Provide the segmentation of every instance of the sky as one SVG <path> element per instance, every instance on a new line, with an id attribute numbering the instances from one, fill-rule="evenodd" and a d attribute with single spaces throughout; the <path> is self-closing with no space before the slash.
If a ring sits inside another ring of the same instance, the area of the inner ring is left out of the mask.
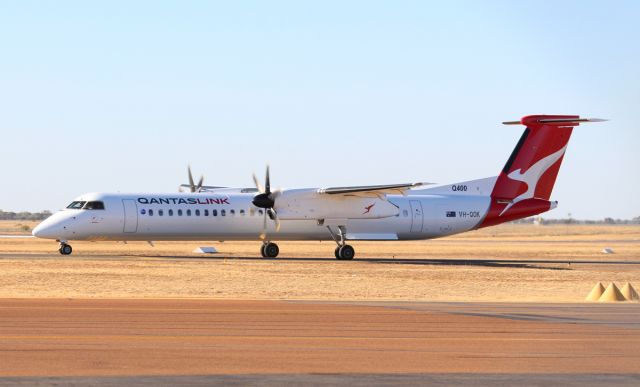
<path id="1" fill-rule="evenodd" d="M 319 187 L 425 181 L 447 183 L 498 175 L 524 128 L 499 124 L 531 114 L 574 114 L 611 119 L 604 123 L 582 125 L 574 130 L 552 197 L 560 205 L 546 217 L 588 219 L 640 217 L 640 133 L 636 123 L 640 118 L 640 1 L 320 1 L 138 1 L 132 2 L 0 1 L 0 209 L 7 211 L 58 210 L 84 192 L 176 192 L 179 184 L 187 182 L 187 164 L 210 185 L 252 186 L 251 173 L 261 176 L 269 162 L 273 187 Z"/>

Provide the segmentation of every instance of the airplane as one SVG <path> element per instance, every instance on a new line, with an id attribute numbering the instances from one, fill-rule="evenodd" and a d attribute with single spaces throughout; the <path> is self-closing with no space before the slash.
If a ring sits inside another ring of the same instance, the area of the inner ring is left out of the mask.
<path id="1" fill-rule="evenodd" d="M 33 229 L 33 235 L 39 238 L 54 239 L 60 244 L 59 252 L 64 255 L 72 254 L 71 240 L 109 241 L 192 241 L 208 240 L 261 241 L 261 256 L 267 258 L 276 258 L 280 248 L 272 240 L 333 240 L 336 244 L 335 257 L 340 260 L 352 260 L 356 254 L 349 241 L 392 241 L 432 239 L 474 230 L 540 214 L 556 207 L 558 202 L 549 199 L 573 129 L 581 123 L 606 121 L 598 118 L 582 118 L 576 115 L 529 115 L 518 121 L 502 122 L 507 125 L 525 125 L 525 130 L 499 175 L 493 177 L 435 186 L 430 183 L 416 183 L 318 188 L 284 189 L 272 190 L 268 165 L 264 185 L 253 175 L 255 188 L 232 188 L 203 185 L 202 177 L 196 185 L 189 169 L 189 184 L 180 186 L 190 191 L 178 193 L 87 193 L 76 198 L 64 209 L 54 214 Z"/>

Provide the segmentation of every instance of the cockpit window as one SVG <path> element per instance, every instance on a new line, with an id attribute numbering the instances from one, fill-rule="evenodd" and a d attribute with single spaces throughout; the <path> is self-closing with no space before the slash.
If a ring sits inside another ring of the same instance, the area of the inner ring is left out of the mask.
<path id="1" fill-rule="evenodd" d="M 86 203 L 86 204 L 83 208 L 86 210 L 104 210 L 104 203 L 101 201 L 90 201 Z"/>
<path id="2" fill-rule="evenodd" d="M 85 205 L 86 201 L 74 201 L 66 207 L 68 208 L 66 209 L 80 209 Z"/>

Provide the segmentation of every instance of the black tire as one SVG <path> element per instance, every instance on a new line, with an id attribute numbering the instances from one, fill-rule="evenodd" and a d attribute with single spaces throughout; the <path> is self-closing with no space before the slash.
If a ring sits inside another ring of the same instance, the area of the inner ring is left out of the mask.
<path id="1" fill-rule="evenodd" d="M 265 257 L 268 258 L 275 258 L 278 256 L 279 252 L 279 247 L 274 243 L 269 243 L 264 246 Z"/>
<path id="2" fill-rule="evenodd" d="M 72 252 L 72 248 L 70 245 L 66 244 L 62 244 L 59 249 L 60 254 L 65 255 L 70 255 Z"/>
<path id="3" fill-rule="evenodd" d="M 340 247 L 338 247 L 340 246 L 336 247 L 334 254 L 335 254 L 335 258 L 340 260 L 341 259 L 340 256 L 339 251 Z"/>
<path id="4" fill-rule="evenodd" d="M 260 252 L 261 252 L 261 256 L 264 258 L 266 258 L 265 246 L 267 245 L 263 244 L 261 247 Z"/>
<path id="5" fill-rule="evenodd" d="M 345 245 L 341 247 L 340 246 L 338 254 L 341 260 L 351 260 L 353 259 L 355 255 L 355 251 L 353 247 L 349 245 Z"/>

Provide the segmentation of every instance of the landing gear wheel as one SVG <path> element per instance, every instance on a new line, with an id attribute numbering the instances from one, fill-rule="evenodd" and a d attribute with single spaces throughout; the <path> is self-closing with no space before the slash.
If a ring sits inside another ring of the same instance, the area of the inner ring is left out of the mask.
<path id="1" fill-rule="evenodd" d="M 345 245 L 343 246 L 338 248 L 337 254 L 339 260 L 351 260 L 353 259 L 355 255 L 355 251 L 353 247 L 349 245 Z"/>
<path id="2" fill-rule="evenodd" d="M 335 258 L 337 259 L 341 259 L 339 254 L 340 246 L 336 247 L 334 254 L 335 252 Z"/>
<path id="3" fill-rule="evenodd" d="M 72 252 L 72 248 L 70 245 L 63 243 L 62 245 L 61 243 L 59 250 L 60 254 L 65 255 L 70 255 Z"/>
<path id="4" fill-rule="evenodd" d="M 264 258 L 266 258 L 265 247 L 267 245 L 263 244 L 260 249 L 261 255 Z"/>
<path id="5" fill-rule="evenodd" d="M 278 256 L 279 252 L 279 248 L 276 243 L 269 242 L 271 243 L 264 244 L 262 249 L 263 253 L 263 257 L 268 258 L 275 258 Z"/>

